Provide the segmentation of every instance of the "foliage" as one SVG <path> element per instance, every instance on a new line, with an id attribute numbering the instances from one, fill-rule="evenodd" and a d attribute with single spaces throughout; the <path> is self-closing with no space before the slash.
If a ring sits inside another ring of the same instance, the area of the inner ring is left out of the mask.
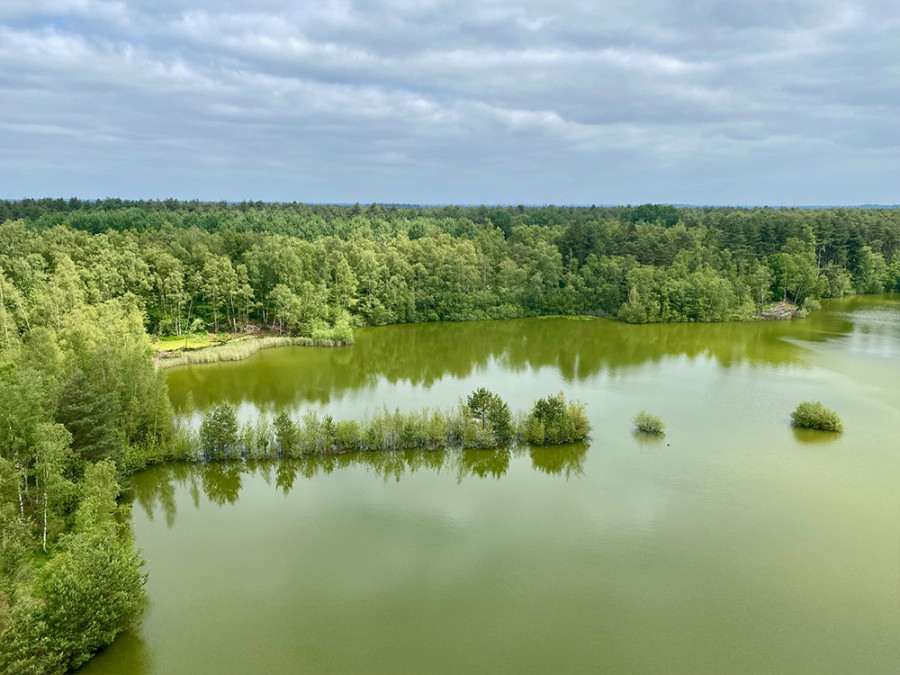
<path id="1" fill-rule="evenodd" d="M 279 337 L 239 341 L 158 361 L 163 366 L 244 358 L 259 349 L 282 344 L 348 344 L 359 325 L 574 314 L 618 317 L 633 324 L 654 321 L 727 321 L 751 318 L 770 300 L 787 300 L 813 312 L 819 297 L 900 291 L 900 210 L 679 208 L 651 204 L 634 207 L 408 207 L 156 201 L 0 200 L 0 631 L 0 671 L 53 672 L 74 668 L 136 617 L 143 579 L 124 512 L 115 506 L 116 481 L 153 463 L 408 449 L 464 448 L 471 472 L 497 474 L 509 453 L 501 448 L 490 462 L 478 449 L 513 443 L 567 443 L 587 436 L 585 409 L 558 396 L 541 399 L 530 413 L 512 417 L 506 403 L 482 389 L 454 409 L 403 413 L 385 408 L 358 422 L 308 414 L 297 420 L 284 413 L 239 427 L 233 406 L 215 406 L 198 431 L 176 424 L 163 377 L 153 365 L 149 335 L 176 336 L 179 347 L 212 330 L 235 335 L 278 333 Z M 835 417 L 800 406 L 793 416 L 795 425 L 841 426 Z M 557 460 L 539 452 L 534 460 L 548 466 Z"/>
<path id="2" fill-rule="evenodd" d="M 150 333 L 183 337 L 209 329 L 234 333 L 259 326 L 290 336 L 347 343 L 355 325 L 565 314 L 606 315 L 634 323 L 657 321 L 723 321 L 747 319 L 771 298 L 802 304 L 805 298 L 897 290 L 900 279 L 900 210 L 679 208 L 650 204 L 634 207 L 586 208 L 567 207 L 515 208 L 457 207 L 425 208 L 309 206 L 301 204 L 226 204 L 167 202 L 26 200 L 0 203 L 0 345 L 14 346 L 32 324 L 61 326 L 66 307 L 83 303 L 96 307 L 114 299 L 136 309 Z"/>
<path id="3" fill-rule="evenodd" d="M 662 436 L 665 432 L 665 424 L 659 416 L 653 415 L 644 411 L 640 411 L 632 420 L 635 427 L 639 432 L 654 435 Z"/>
<path id="4" fill-rule="evenodd" d="M 583 404 L 567 402 L 561 394 L 541 400 L 552 406 L 561 405 L 557 426 L 545 417 L 550 433 L 540 437 L 529 435 L 527 417 L 514 422 L 507 404 L 499 396 L 480 388 L 454 409 L 404 412 L 384 408 L 362 420 L 333 420 L 330 416 L 308 411 L 296 418 L 285 410 L 280 411 L 271 423 L 264 414 L 254 424 L 248 422 L 239 430 L 233 405 L 226 403 L 215 404 L 204 413 L 199 433 L 184 435 L 185 448 L 178 457 L 190 461 L 214 461 L 234 459 L 250 459 L 259 460 L 279 457 L 295 459 L 315 455 L 330 455 L 351 452 L 376 452 L 406 450 L 487 449 L 511 443 L 527 443 L 538 446 L 577 442 L 587 438 L 589 427 Z"/>
<path id="5" fill-rule="evenodd" d="M 15 602 L 9 617 L 9 624 L 0 641 L 0 671 L 7 673 L 62 673 L 80 666 L 98 649 L 112 642 L 116 635 L 134 622 L 143 608 L 145 575 L 139 570 L 143 562 L 134 548 L 130 526 L 121 523 L 124 517 L 116 503 L 115 465 L 108 459 L 89 467 L 85 473 L 82 503 L 76 513 L 76 527 L 61 542 L 61 550 L 37 573 L 34 598 L 24 597 Z"/>
<path id="6" fill-rule="evenodd" d="M 814 429 L 835 432 L 843 432 L 843 423 L 836 412 L 827 408 L 820 402 L 810 402 L 806 401 L 799 404 L 795 410 L 791 413 L 792 425 L 797 428 Z"/>
<path id="7" fill-rule="evenodd" d="M 564 394 L 560 391 L 558 394 L 537 400 L 525 422 L 524 436 L 532 445 L 552 445 L 572 443 L 584 440 L 590 431 L 590 426 L 585 413 L 585 405 L 577 402 L 566 402 Z"/>
<path id="8" fill-rule="evenodd" d="M 511 414 L 508 405 L 497 395 L 482 387 L 476 390 L 467 397 L 466 405 L 470 414 L 480 425 L 484 432 L 483 437 L 488 439 L 488 433 L 492 439 L 491 447 L 505 443 L 512 438 Z"/>
<path id="9" fill-rule="evenodd" d="M 207 460 L 227 459 L 236 456 L 238 445 L 238 425 L 235 407 L 231 403 L 223 402 L 212 407 L 204 414 L 199 433 L 200 454 Z"/>

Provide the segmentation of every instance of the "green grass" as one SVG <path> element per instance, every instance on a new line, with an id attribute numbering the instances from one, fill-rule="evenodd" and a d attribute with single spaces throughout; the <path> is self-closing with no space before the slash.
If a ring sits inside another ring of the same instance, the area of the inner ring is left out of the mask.
<path id="1" fill-rule="evenodd" d="M 664 435 L 665 431 L 665 424 L 661 418 L 655 415 L 650 414 L 645 411 L 641 411 L 632 420 L 637 430 L 642 433 L 660 436 Z"/>
<path id="2" fill-rule="evenodd" d="M 226 333 L 210 334 L 202 333 L 204 334 L 188 334 L 180 336 L 168 336 L 157 339 L 152 345 L 155 352 L 174 352 L 207 348 L 212 346 L 230 342 L 239 339 L 249 339 L 249 336 L 243 336 L 239 334 Z"/>
<path id="3" fill-rule="evenodd" d="M 807 401 L 799 404 L 791 415 L 792 425 L 797 428 L 811 429 L 835 432 L 843 432 L 843 423 L 836 412 L 827 408 L 820 402 L 811 402 Z"/>
<path id="4" fill-rule="evenodd" d="M 191 351 L 181 351 L 172 356 L 158 359 L 156 363 L 158 368 L 169 368 L 178 366 L 242 360 L 251 356 L 262 349 L 284 346 L 312 346 L 333 347 L 342 346 L 353 343 L 330 339 L 319 340 L 307 337 L 263 337 L 261 338 L 247 338 Z"/>

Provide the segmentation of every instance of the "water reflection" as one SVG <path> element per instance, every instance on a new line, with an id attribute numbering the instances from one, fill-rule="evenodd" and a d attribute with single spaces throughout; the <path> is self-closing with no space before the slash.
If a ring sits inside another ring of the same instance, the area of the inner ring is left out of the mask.
<path id="1" fill-rule="evenodd" d="M 546 367 L 557 369 L 567 383 L 674 357 L 711 358 L 724 368 L 746 363 L 781 366 L 804 362 L 803 342 L 821 342 L 860 331 L 858 317 L 871 309 L 872 319 L 863 330 L 878 331 L 877 311 L 891 311 L 892 305 L 900 306 L 891 296 L 845 298 L 824 303 L 827 308 L 803 320 L 721 324 L 658 324 L 635 326 L 607 320 L 534 319 L 405 325 L 359 330 L 355 346 L 338 349 L 285 348 L 264 351 L 245 361 L 173 369 L 167 373 L 172 400 L 177 407 L 185 406 L 190 391 L 197 407 L 202 410 L 215 401 L 250 402 L 256 405 L 294 406 L 307 402 L 325 403 L 350 391 L 375 388 L 381 380 L 393 384 L 405 382 L 426 387 L 447 376 L 462 378 L 497 367 L 511 373 Z M 885 321 L 882 331 L 897 331 L 897 322 Z"/>
<path id="2" fill-rule="evenodd" d="M 155 671 L 152 653 L 144 639 L 133 630 L 127 630 L 117 636 L 114 645 L 103 650 L 91 659 L 85 668 L 95 675 L 117 675 L 123 672 L 127 672 L 131 675 L 141 675 Z"/>
<path id="3" fill-rule="evenodd" d="M 581 443 L 558 447 L 532 447 L 529 452 L 534 469 L 547 474 L 556 475 L 564 475 L 567 479 L 583 475 L 588 445 Z"/>
<path id="4" fill-rule="evenodd" d="M 561 446 L 500 448 L 489 450 L 470 450 L 447 451 L 409 450 L 389 452 L 364 452 L 309 457 L 304 459 L 254 462 L 220 462 L 201 465 L 181 463 L 173 463 L 149 469 L 133 479 L 129 492 L 134 502 L 140 506 L 151 520 L 161 511 L 169 528 L 175 524 L 175 489 L 177 485 L 185 487 L 191 495 L 194 507 L 199 509 L 201 492 L 212 503 L 220 506 L 237 503 L 245 474 L 258 475 L 269 485 L 287 496 L 294 488 L 298 480 L 309 480 L 349 467 L 362 467 L 384 480 L 400 480 L 403 476 L 421 471 L 439 472 L 446 471 L 456 476 L 458 482 L 468 479 L 500 479 L 509 471 L 512 457 L 529 455 L 532 467 L 539 472 L 568 479 L 583 475 L 589 445 L 581 443 Z"/>
<path id="5" fill-rule="evenodd" d="M 796 441 L 808 445 L 817 445 L 824 446 L 832 443 L 839 439 L 841 434 L 832 432 L 809 429 L 796 428 L 792 427 L 793 435 Z"/>
<path id="6" fill-rule="evenodd" d="M 665 436 L 645 433 L 635 430 L 631 433 L 638 445 L 646 449 L 652 449 L 669 445 L 665 440 Z"/>

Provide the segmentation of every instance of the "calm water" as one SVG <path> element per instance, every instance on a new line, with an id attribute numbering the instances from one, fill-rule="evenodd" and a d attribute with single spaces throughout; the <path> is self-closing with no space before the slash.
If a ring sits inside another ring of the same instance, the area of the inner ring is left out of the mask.
<path id="1" fill-rule="evenodd" d="M 900 673 L 900 297 L 839 300 L 804 321 L 755 324 L 628 326 L 608 321 L 535 320 L 386 327 L 359 331 L 357 345 L 342 349 L 285 348 L 265 351 L 245 362 L 183 368 L 168 373 L 172 401 L 183 407 L 189 392 L 199 410 L 222 398 L 238 403 L 244 418 L 278 407 L 326 410 L 338 418 L 359 418 L 383 405 L 405 409 L 451 404 L 477 386 L 488 385 L 519 409 L 556 390 L 587 402 L 594 429 L 590 446 L 496 452 L 374 454 L 255 466 L 161 467 L 135 477 L 133 522 L 150 571 L 149 604 L 143 623 L 89 664 L 84 673 L 730 673 Z M 842 436 L 792 431 L 788 413 L 803 399 L 818 399 L 841 413 L 847 430 Z M 642 408 L 664 417 L 669 429 L 663 442 L 644 441 L 631 433 L 630 418 Z"/>

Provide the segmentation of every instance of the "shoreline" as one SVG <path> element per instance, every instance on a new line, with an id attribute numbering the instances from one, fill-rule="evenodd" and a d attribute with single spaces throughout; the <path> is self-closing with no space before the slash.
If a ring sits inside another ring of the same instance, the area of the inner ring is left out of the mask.
<path id="1" fill-rule="evenodd" d="M 194 349 L 171 352 L 162 352 L 152 359 L 155 366 L 159 370 L 182 366 L 244 360 L 264 349 L 286 346 L 339 347 L 352 345 L 354 341 L 328 338 L 322 339 L 307 337 L 273 336 L 260 336 L 234 340 L 230 342 Z"/>
<path id="2" fill-rule="evenodd" d="M 161 370 L 175 367 L 244 360 L 264 349 L 286 346 L 329 347 L 353 346 L 354 342 L 353 338 L 347 339 L 299 337 L 258 334 L 237 338 L 224 343 L 195 348 L 181 349 L 170 351 L 161 350 L 151 359 L 156 368 Z M 701 322 L 697 323 L 738 323 L 780 321 L 807 318 L 807 311 L 791 302 L 783 301 L 766 306 L 751 317 L 723 321 Z M 525 319 L 565 319 L 581 321 L 608 320 L 629 325 L 643 325 L 663 323 L 696 323 L 694 322 L 651 322 L 634 324 L 612 317 L 589 314 L 549 314 L 543 315 L 503 318 L 496 319 L 492 318 L 463 319 L 460 321 L 487 321 Z M 431 322 L 412 322 L 404 324 L 384 324 L 387 325 L 412 325 Z M 812 311 L 820 309 L 816 306 Z"/>

